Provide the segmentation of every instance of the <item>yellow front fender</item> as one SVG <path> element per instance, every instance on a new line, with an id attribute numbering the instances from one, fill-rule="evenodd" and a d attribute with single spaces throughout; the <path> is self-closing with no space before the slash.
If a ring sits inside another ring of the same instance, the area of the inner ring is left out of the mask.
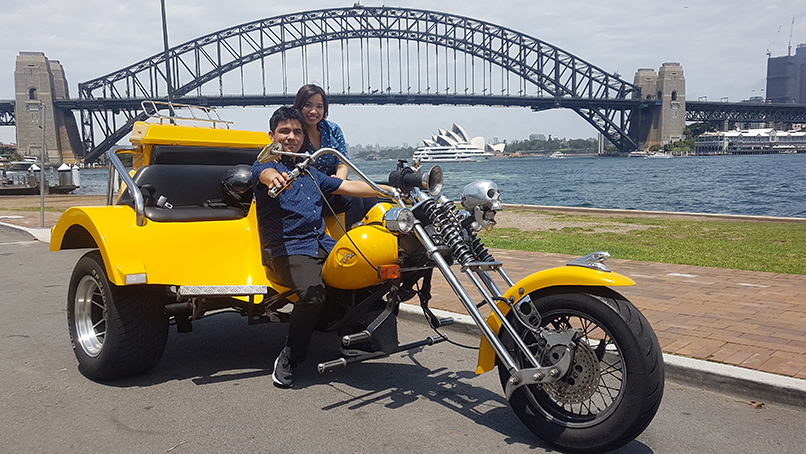
<path id="1" fill-rule="evenodd" d="M 628 286 L 635 285 L 634 281 L 628 277 L 614 272 L 606 272 L 578 266 L 565 266 L 545 270 L 533 274 L 522 279 L 505 292 L 503 296 L 507 300 L 512 296 L 516 302 L 536 290 L 559 286 Z M 478 362 L 476 373 L 480 374 L 492 370 L 495 365 L 495 352 L 485 337 L 481 338 Z M 497 335 L 501 327 L 501 322 L 492 312 L 486 322 L 493 332 Z M 510 309 L 508 305 L 499 301 L 496 306 L 501 310 L 502 314 L 506 315 Z"/>

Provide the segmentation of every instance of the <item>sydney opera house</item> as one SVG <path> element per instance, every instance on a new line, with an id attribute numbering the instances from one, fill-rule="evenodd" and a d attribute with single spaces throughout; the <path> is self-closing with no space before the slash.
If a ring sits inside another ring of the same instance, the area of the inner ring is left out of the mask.
<path id="1" fill-rule="evenodd" d="M 469 134 L 460 125 L 453 123 L 451 130 L 439 129 L 437 135 L 432 135 L 430 139 L 423 139 L 424 146 L 419 147 L 414 154 L 414 159 L 423 162 L 478 161 L 491 158 L 495 152 L 502 152 L 506 144 L 487 145 L 482 137 L 470 138 Z"/>

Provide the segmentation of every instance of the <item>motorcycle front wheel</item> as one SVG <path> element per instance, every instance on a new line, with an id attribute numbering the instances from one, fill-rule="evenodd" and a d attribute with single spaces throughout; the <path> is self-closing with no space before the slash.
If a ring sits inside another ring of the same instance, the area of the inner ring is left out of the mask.
<path id="1" fill-rule="evenodd" d="M 540 315 L 540 326 L 554 331 L 577 330 L 580 334 L 575 343 L 573 362 L 567 374 L 555 383 L 522 386 L 513 393 L 509 402 L 514 412 L 533 433 L 556 447 L 572 452 L 601 452 L 613 450 L 630 442 L 648 426 L 659 408 L 664 388 L 664 366 L 659 343 L 648 322 L 635 306 L 619 294 L 607 288 L 589 287 L 558 287 L 533 292 L 530 296 Z M 559 360 L 564 349 L 547 349 L 534 331 L 526 328 L 511 311 L 506 317 L 542 365 L 554 364 Z M 532 366 L 515 346 L 513 340 L 503 328 L 499 336 L 520 368 Z M 503 387 L 511 376 L 499 360 L 498 368 Z"/>

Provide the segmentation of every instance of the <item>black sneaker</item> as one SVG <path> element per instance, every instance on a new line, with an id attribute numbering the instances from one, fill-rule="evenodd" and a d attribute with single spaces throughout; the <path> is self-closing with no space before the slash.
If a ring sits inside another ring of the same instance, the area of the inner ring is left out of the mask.
<path id="1" fill-rule="evenodd" d="M 275 387 L 286 388 L 291 388 L 293 385 L 293 371 L 297 366 L 290 360 L 289 355 L 288 347 L 284 347 L 278 356 L 274 364 L 274 370 L 272 376 Z"/>

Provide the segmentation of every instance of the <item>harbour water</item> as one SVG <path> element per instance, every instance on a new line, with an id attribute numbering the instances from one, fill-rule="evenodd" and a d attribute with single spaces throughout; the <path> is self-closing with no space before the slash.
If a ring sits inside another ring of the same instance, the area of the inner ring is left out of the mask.
<path id="1" fill-rule="evenodd" d="M 806 154 L 781 154 L 776 155 L 698 156 L 666 159 L 574 157 L 563 159 L 534 158 L 500 159 L 466 163 L 440 163 L 445 175 L 445 194 L 457 201 L 464 185 L 476 179 L 488 179 L 498 183 L 504 203 L 579 207 L 793 217 L 806 217 Z M 82 186 L 76 194 L 106 194 L 107 174 L 106 169 L 89 169 L 81 171 Z M 397 163 L 393 161 L 357 161 L 358 168 L 376 181 L 385 181 Z"/>

